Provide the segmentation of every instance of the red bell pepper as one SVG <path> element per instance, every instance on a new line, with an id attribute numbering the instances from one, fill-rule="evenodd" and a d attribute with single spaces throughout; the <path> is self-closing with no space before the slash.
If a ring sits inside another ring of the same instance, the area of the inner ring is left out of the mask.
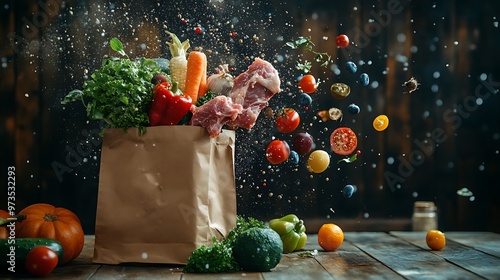
<path id="1" fill-rule="evenodd" d="M 177 125 L 188 112 L 192 104 L 192 100 L 189 96 L 185 96 L 178 91 L 178 86 L 175 81 L 172 86 L 167 82 L 163 82 L 155 85 L 153 92 L 153 101 L 148 114 L 150 119 L 150 126 L 169 125 Z"/>

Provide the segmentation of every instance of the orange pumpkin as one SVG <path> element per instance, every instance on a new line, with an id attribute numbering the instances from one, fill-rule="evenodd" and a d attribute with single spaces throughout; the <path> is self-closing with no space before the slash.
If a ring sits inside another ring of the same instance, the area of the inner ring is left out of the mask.
<path id="1" fill-rule="evenodd" d="M 1 226 L 0 229 L 0 239 L 3 239 L 8 238 L 9 235 L 8 228 L 4 226 Z M 7 218 L 11 216 L 5 211 L 0 209 L 0 218 Z"/>
<path id="2" fill-rule="evenodd" d="M 63 248 L 64 255 L 59 264 L 64 264 L 69 262 L 79 256 L 83 248 L 84 242 L 84 233 L 79 218 L 70 210 L 63 208 L 57 208 L 49 204 L 40 203 L 28 206 L 19 213 L 26 215 L 26 219 L 22 222 L 16 224 L 16 237 L 21 238 L 34 238 L 39 237 L 55 239 L 60 242 Z"/>

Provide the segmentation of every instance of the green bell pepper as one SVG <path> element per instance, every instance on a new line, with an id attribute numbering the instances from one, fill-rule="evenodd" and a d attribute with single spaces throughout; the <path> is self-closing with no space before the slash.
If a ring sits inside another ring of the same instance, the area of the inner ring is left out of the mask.
<path id="1" fill-rule="evenodd" d="M 268 226 L 279 234 L 282 240 L 283 244 L 283 253 L 290 253 L 299 250 L 303 248 L 307 240 L 306 229 L 304 225 L 303 220 L 300 220 L 297 216 L 293 214 L 289 214 L 281 218 L 271 219 Z"/>

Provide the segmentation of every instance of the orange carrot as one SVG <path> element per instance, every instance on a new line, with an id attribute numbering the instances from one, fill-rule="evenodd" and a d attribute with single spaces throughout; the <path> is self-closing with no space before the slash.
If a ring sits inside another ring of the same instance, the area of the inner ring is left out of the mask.
<path id="1" fill-rule="evenodd" d="M 203 96 L 205 95 L 208 90 L 207 79 L 207 62 L 205 59 L 205 64 L 203 67 L 204 71 L 202 76 L 201 79 L 200 85 L 198 93 L 198 97 Z"/>
<path id="2" fill-rule="evenodd" d="M 189 53 L 187 65 L 187 69 L 185 87 L 184 92 L 183 90 L 184 95 L 191 97 L 193 104 L 195 104 L 197 100 L 199 91 L 203 76 L 205 76 L 206 81 L 206 75 L 207 59 L 205 54 L 201 52 L 197 51 L 193 51 Z"/>

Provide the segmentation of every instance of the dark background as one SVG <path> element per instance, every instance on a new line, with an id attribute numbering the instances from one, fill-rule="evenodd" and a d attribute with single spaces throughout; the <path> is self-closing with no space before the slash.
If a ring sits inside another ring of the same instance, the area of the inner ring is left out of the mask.
<path id="1" fill-rule="evenodd" d="M 244 71 L 254 57 L 261 57 L 273 63 L 280 73 L 283 91 L 271 100 L 270 108 L 293 107 L 301 114 L 302 123 L 299 129 L 313 135 L 317 148 L 331 153 L 331 166 L 323 174 L 310 174 L 305 167 L 306 157 L 301 157 L 298 167 L 288 163 L 272 166 L 265 160 L 265 147 L 274 137 L 291 141 L 295 134 L 283 135 L 274 128 L 273 120 L 261 116 L 253 130 L 237 130 L 236 179 L 239 213 L 265 219 L 293 212 L 306 220 L 309 230 L 314 231 L 321 222 L 333 221 L 346 230 L 408 230 L 414 203 L 418 200 L 434 201 L 438 207 L 440 229 L 445 230 L 484 230 L 500 232 L 500 109 L 500 71 L 497 50 L 500 43 L 499 19 L 500 5 L 498 1 L 407 1 L 179 1 L 123 1 L 2 0 L 0 7 L 0 174 L 2 189 L 7 189 L 7 166 L 16 167 L 16 211 L 32 203 L 44 202 L 71 209 L 81 218 L 86 233 L 93 233 L 96 207 L 101 139 L 90 131 L 101 128 L 98 123 L 88 121 L 83 106 L 77 103 L 64 107 L 59 102 L 70 90 L 81 87 L 86 77 L 99 67 L 103 56 L 113 54 L 107 43 L 111 37 L 119 37 L 131 57 L 170 57 L 166 43 L 169 39 L 165 30 L 173 31 L 183 39 L 189 38 L 193 47 L 202 47 L 209 57 L 209 72 L 222 63 L 228 63 L 236 75 Z M 315 50 L 331 54 L 335 65 L 325 69 L 313 63 L 312 73 L 322 81 L 308 109 L 299 105 L 296 81 L 301 72 L 293 67 L 298 59 L 311 61 L 315 56 L 302 49 L 293 50 L 283 45 L 299 36 L 312 37 Z M 341 157 L 331 152 L 328 139 L 332 130 L 341 125 L 350 127 L 357 133 L 361 155 L 354 163 L 336 163 Z M 315 113 L 336 106 L 345 112 L 342 122 L 320 122 Z M 329 93 L 329 87 L 336 81 L 351 85 L 351 94 L 345 100 L 334 100 Z M 389 128 L 381 133 L 372 129 L 372 121 L 378 114 L 386 114 L 390 120 Z M 420 81 L 420 89 L 410 94 L 404 94 L 401 85 L 413 75 Z M 354 44 L 343 52 L 335 46 L 335 36 L 346 33 Z M 356 184 L 357 191 L 352 198 L 344 198 L 340 192 L 345 184 Z M 370 74 L 371 85 L 362 87 L 356 80 L 361 71 Z M 344 69 L 348 59 L 358 63 L 358 72 L 353 75 Z M 356 103 L 362 109 L 359 115 L 351 115 L 345 111 L 349 103 Z M 7 191 L 1 191 L 0 208 L 7 209 Z M 457 190 L 466 187 L 473 193 L 472 197 L 458 195 Z M 203 34 L 194 33 L 195 26 L 203 27 Z M 397 180 L 386 180 L 388 174 Z"/>

